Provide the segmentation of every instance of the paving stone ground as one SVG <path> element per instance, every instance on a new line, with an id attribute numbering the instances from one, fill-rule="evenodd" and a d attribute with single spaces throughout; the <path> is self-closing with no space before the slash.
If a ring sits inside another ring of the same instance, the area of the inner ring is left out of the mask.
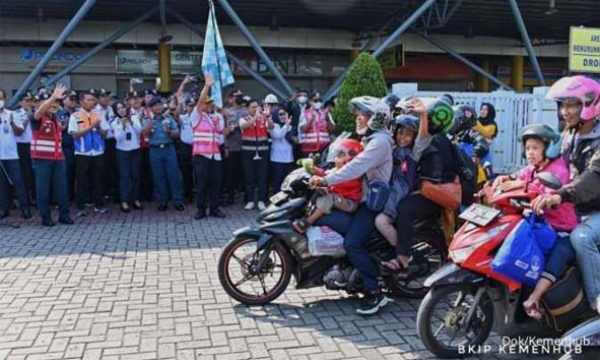
<path id="1" fill-rule="evenodd" d="M 272 305 L 264 307 L 246 307 L 230 299 L 219 285 L 216 266 L 221 247 L 230 237 L 233 230 L 251 223 L 256 213 L 243 211 L 240 207 L 225 208 L 228 219 L 194 220 L 191 207 L 183 213 L 172 210 L 160 214 L 152 207 L 142 212 L 122 213 L 115 208 L 108 214 L 78 218 L 74 226 L 41 227 L 38 220 L 24 222 L 13 217 L 7 220 L 21 228 L 0 227 L 0 359 L 104 359 L 108 360 L 175 359 L 294 359 L 298 360 L 353 359 L 421 359 L 432 358 L 416 336 L 415 323 L 419 300 L 398 299 L 377 316 L 365 319 L 354 314 L 356 299 L 320 288 L 299 291 L 291 288 Z M 496 359 L 497 355 L 485 355 L 481 359 Z"/>

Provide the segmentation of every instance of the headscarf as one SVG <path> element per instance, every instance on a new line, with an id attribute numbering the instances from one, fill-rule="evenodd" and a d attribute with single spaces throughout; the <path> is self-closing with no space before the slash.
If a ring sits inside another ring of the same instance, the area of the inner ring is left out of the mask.
<path id="1" fill-rule="evenodd" d="M 498 131 L 498 126 L 496 122 L 495 123 L 496 112 L 494 107 L 491 103 L 485 102 L 487 103 L 482 103 L 480 110 L 483 106 L 487 106 L 488 110 L 488 114 L 485 118 L 480 116 L 478 119 L 479 123 L 483 126 L 495 125 L 495 130 L 493 135 L 492 138 L 496 138 Z"/>

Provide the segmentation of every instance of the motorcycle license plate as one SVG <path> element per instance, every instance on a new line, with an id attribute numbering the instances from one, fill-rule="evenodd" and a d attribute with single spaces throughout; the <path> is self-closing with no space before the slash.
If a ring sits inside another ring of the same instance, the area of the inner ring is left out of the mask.
<path id="1" fill-rule="evenodd" d="M 459 215 L 459 218 L 467 221 L 474 224 L 482 227 L 486 226 L 494 220 L 501 212 L 500 210 L 483 205 L 479 204 L 473 204 L 464 211 Z"/>
<path id="2" fill-rule="evenodd" d="M 271 203 L 276 205 L 278 204 L 287 198 L 287 194 L 285 192 L 281 191 L 270 197 L 270 201 Z"/>

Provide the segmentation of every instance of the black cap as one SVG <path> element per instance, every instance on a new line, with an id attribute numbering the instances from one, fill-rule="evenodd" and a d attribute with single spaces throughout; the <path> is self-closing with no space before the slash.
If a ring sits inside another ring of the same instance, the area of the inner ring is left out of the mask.
<path id="1" fill-rule="evenodd" d="M 162 103 L 162 98 L 159 96 L 155 96 L 148 102 L 147 106 L 150 107 L 152 107 L 157 104 L 160 103 Z"/>
<path id="2" fill-rule="evenodd" d="M 192 106 L 196 105 L 197 101 L 198 100 L 194 97 L 188 97 L 187 99 L 186 97 L 185 104 L 187 106 Z"/>
<path id="3" fill-rule="evenodd" d="M 95 97 L 98 97 L 98 91 L 95 89 L 92 88 L 83 92 L 84 95 L 91 95 Z"/>
<path id="4" fill-rule="evenodd" d="M 99 96 L 102 97 L 110 97 L 111 94 L 112 93 L 104 88 L 101 88 L 99 92 Z"/>
<path id="5" fill-rule="evenodd" d="M 78 96 L 78 95 L 77 91 L 73 90 L 70 90 L 67 94 L 67 96 L 65 97 L 74 98 L 72 97 L 77 98 Z"/>
<path id="6" fill-rule="evenodd" d="M 20 98 L 21 102 L 23 100 L 33 100 L 34 98 L 34 96 L 32 92 L 31 91 L 27 91 L 27 92 L 21 95 Z"/>
<path id="7" fill-rule="evenodd" d="M 135 91 L 129 92 L 129 93 L 127 97 L 126 96 L 126 100 L 133 98 L 139 98 L 140 96 L 139 92 L 134 90 Z"/>
<path id="8" fill-rule="evenodd" d="M 40 101 L 44 101 L 50 99 L 51 97 L 52 96 L 48 93 L 43 92 L 43 93 L 40 94 L 36 97 L 38 97 Z"/>

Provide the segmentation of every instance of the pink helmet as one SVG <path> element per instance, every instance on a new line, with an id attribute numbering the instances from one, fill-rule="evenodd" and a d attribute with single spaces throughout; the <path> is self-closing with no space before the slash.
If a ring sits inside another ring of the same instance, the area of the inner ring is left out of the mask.
<path id="1" fill-rule="evenodd" d="M 600 97 L 600 84 L 593 79 L 580 75 L 575 76 L 564 77 L 553 84 L 546 95 L 546 99 L 559 102 L 576 102 L 582 105 L 580 117 L 583 121 L 591 120 L 600 114 L 600 107 L 599 103 Z"/>

